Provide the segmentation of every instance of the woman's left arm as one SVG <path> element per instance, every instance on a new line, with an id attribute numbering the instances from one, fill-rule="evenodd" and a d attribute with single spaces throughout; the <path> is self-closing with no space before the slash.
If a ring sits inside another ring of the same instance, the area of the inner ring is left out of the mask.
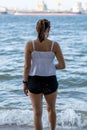
<path id="1" fill-rule="evenodd" d="M 65 62 L 64 57 L 62 53 L 62 51 L 58 43 L 56 41 L 54 47 L 55 50 L 54 50 L 58 63 L 55 65 L 56 69 L 64 69 L 65 67 Z"/>

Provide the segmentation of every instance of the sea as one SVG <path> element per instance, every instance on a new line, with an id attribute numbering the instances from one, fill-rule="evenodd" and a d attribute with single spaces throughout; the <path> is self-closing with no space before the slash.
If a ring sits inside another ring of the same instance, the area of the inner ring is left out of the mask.
<path id="1" fill-rule="evenodd" d="M 63 53 L 66 65 L 66 68 L 62 70 L 58 70 L 56 71 L 57 79 L 59 83 L 59 85 L 56 103 L 56 108 L 57 118 L 56 127 L 59 128 L 78 128 L 76 129 L 83 128 L 81 129 L 86 128 L 87 130 L 87 15 L 64 15 L 60 16 L 52 15 L 33 15 L 27 16 L 19 15 L 8 14 L 4 15 L 0 15 L 0 126 L 5 125 L 9 125 L 26 126 L 33 127 L 33 111 L 30 98 L 29 96 L 25 96 L 23 90 L 23 85 L 22 81 L 23 81 L 24 58 L 24 51 L 25 45 L 27 41 L 35 39 L 37 37 L 36 28 L 36 24 L 39 19 L 45 18 L 51 21 L 51 28 L 49 38 L 53 40 L 58 42 L 60 46 Z M 48 128 L 49 127 L 48 116 L 47 117 L 46 103 L 44 97 L 43 98 L 43 114 L 42 119 L 44 128 Z M 55 61 L 56 63 L 56 58 Z"/>

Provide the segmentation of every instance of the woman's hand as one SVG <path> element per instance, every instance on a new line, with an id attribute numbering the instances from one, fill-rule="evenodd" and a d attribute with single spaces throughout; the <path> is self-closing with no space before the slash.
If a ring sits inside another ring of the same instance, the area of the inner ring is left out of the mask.
<path id="1" fill-rule="evenodd" d="M 28 96 L 28 89 L 27 84 L 24 84 L 23 89 L 25 95 Z"/>

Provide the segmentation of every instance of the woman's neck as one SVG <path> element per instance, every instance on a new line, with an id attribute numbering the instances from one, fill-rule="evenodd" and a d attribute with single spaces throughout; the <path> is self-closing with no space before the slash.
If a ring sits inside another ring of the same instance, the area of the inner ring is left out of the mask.
<path id="1" fill-rule="evenodd" d="M 47 41 L 49 39 L 46 38 L 41 42 L 40 41 L 38 37 L 37 37 L 36 41 L 41 43 L 43 43 Z"/>

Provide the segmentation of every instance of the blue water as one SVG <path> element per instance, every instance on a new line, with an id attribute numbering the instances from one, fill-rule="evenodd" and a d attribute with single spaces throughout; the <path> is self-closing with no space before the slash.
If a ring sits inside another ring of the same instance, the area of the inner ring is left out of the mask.
<path id="1" fill-rule="evenodd" d="M 57 73 L 57 78 L 59 82 L 59 88 L 58 92 L 56 105 L 57 117 L 57 127 L 70 127 L 74 128 L 75 127 L 80 128 L 78 127 L 86 128 L 87 126 L 87 15 L 65 16 L 26 16 L 6 15 L 0 15 L 0 125 L 5 125 L 5 124 L 9 125 L 13 124 L 20 125 L 26 125 L 33 126 L 33 112 L 31 104 L 30 98 L 25 96 L 23 92 L 23 87 L 22 83 L 23 77 L 24 55 L 24 48 L 26 41 L 30 40 L 35 38 L 37 34 L 36 33 L 35 29 L 37 20 L 40 18 L 46 18 L 50 20 L 51 22 L 51 29 L 49 38 L 58 42 L 59 42 L 60 45 L 63 52 L 66 64 L 66 69 L 64 70 L 58 70 Z M 48 122 L 46 109 L 45 100 L 43 100 L 43 123 L 44 127 L 49 127 Z"/>

